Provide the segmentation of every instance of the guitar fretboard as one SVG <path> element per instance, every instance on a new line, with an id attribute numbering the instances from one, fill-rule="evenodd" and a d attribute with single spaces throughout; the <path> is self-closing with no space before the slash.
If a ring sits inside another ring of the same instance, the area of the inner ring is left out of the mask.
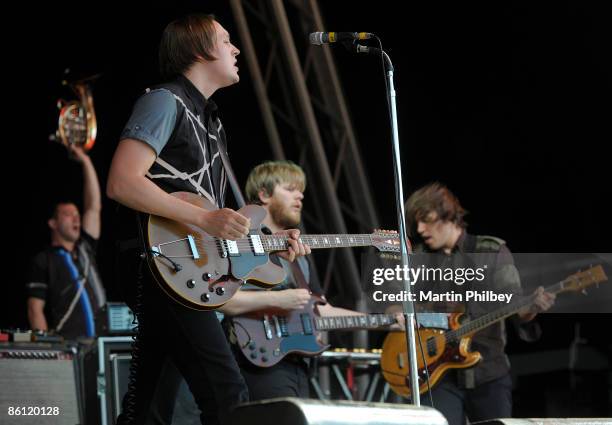
<path id="1" fill-rule="evenodd" d="M 383 326 L 388 326 L 396 323 L 395 316 L 383 314 L 368 314 L 370 315 L 338 316 L 319 317 L 315 318 L 315 323 L 316 329 L 321 331 L 342 329 L 367 328 L 377 328 Z"/>
<path id="2" fill-rule="evenodd" d="M 492 312 L 472 320 L 454 331 L 450 331 L 446 333 L 446 341 L 458 340 L 467 335 L 474 333 L 515 314 L 520 310 L 533 302 L 535 295 L 531 295 L 522 298 L 515 302 Z M 565 281 L 561 281 L 545 289 L 546 292 L 553 293 L 562 292 Z"/>
<path id="3" fill-rule="evenodd" d="M 357 247 L 369 246 L 373 245 L 372 235 L 368 234 L 354 234 L 350 235 L 334 234 L 318 234 L 316 235 L 301 235 L 300 238 L 302 242 L 310 246 L 311 249 L 324 248 Z M 267 235 L 261 237 L 264 248 L 267 252 L 285 250 L 288 248 L 288 237 L 281 235 Z"/>

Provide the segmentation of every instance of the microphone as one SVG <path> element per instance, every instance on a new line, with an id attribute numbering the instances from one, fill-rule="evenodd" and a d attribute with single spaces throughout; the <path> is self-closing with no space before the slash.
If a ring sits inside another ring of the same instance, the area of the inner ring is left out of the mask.
<path id="1" fill-rule="evenodd" d="M 374 37 L 374 34 L 365 32 L 315 32 L 310 34 L 309 39 L 311 44 L 316 45 L 330 44 L 331 43 L 346 41 L 361 40 L 369 39 Z"/>
<path id="2" fill-rule="evenodd" d="M 357 53 L 361 53 L 373 55 L 380 55 L 383 53 L 382 52 L 379 48 L 366 46 L 358 44 L 355 44 L 354 48 Z"/>

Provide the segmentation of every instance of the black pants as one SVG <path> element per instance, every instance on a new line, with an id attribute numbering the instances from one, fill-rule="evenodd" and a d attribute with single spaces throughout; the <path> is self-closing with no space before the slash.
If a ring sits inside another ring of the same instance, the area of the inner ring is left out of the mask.
<path id="1" fill-rule="evenodd" d="M 123 412 L 118 419 L 118 424 L 145 424 L 151 411 L 151 406 L 159 376 L 166 361 L 169 357 L 185 379 L 202 413 L 201 421 L 207 425 L 225 424 L 229 411 L 237 404 L 248 401 L 248 391 L 220 324 L 214 312 L 205 312 L 193 310 L 182 306 L 165 295 L 147 273 L 143 281 L 143 298 L 141 305 L 142 314 L 139 320 L 138 342 L 133 353 L 131 380 L 135 387 L 128 391 L 123 401 Z M 176 386 L 173 394 L 166 395 L 176 399 Z"/>
<path id="2" fill-rule="evenodd" d="M 158 381 L 156 391 L 150 406 L 150 410 L 145 425 L 169 425 L 174 423 L 184 425 L 192 425 L 201 423 L 200 419 L 201 413 L 189 388 L 185 380 L 172 361 L 168 360 L 163 368 Z"/>
<path id="3" fill-rule="evenodd" d="M 462 389 L 456 383 L 456 377 L 455 373 L 449 373 L 432 391 L 432 395 L 435 409 L 441 412 L 446 418 L 449 425 L 464 425 L 467 417 L 471 423 L 498 418 L 510 418 L 512 413 L 512 383 L 509 375 L 479 385 L 472 389 Z M 425 393 L 420 396 L 423 405 L 430 405 L 429 395 Z"/>
<path id="4" fill-rule="evenodd" d="M 260 367 L 250 364 L 245 358 L 240 363 L 242 373 L 247 383 L 251 400 L 260 400 L 279 397 L 290 397 L 309 398 L 309 392 L 308 371 L 306 362 L 301 359 L 297 359 L 294 361 L 284 360 L 273 366 L 269 367 Z"/>

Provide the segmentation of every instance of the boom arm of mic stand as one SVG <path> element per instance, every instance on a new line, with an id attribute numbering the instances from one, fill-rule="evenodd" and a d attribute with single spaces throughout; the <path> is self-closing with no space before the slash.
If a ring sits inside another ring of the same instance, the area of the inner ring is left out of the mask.
<path id="1" fill-rule="evenodd" d="M 386 52 L 380 51 L 385 59 L 388 96 L 391 115 L 392 139 L 393 155 L 395 186 L 398 225 L 400 240 L 402 265 L 403 271 L 409 268 L 408 246 L 409 247 L 405 225 L 405 214 L 400 151 L 397 117 L 396 95 L 394 87 L 393 76 L 394 69 L 391 61 Z M 405 327 L 409 368 L 410 385 L 412 401 L 415 406 L 420 406 L 420 390 L 418 382 L 418 370 L 416 352 L 416 326 L 414 305 L 411 299 L 412 289 L 409 273 L 403 273 L 408 278 L 404 280 L 404 289 L 409 296 L 403 302 L 403 309 L 405 320 Z"/>

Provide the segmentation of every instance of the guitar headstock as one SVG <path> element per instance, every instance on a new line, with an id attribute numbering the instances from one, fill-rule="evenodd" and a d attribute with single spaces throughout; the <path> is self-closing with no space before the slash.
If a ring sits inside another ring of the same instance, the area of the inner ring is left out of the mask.
<path id="1" fill-rule="evenodd" d="M 399 234 L 395 231 L 376 229 L 371 235 L 372 241 L 372 245 L 382 252 L 400 252 L 400 241 Z"/>
<path id="2" fill-rule="evenodd" d="M 570 276 L 563 281 L 563 287 L 562 291 L 581 291 L 594 284 L 597 284 L 608 280 L 603 268 L 601 265 L 597 265 L 589 268 L 589 269 L 575 273 Z"/>

